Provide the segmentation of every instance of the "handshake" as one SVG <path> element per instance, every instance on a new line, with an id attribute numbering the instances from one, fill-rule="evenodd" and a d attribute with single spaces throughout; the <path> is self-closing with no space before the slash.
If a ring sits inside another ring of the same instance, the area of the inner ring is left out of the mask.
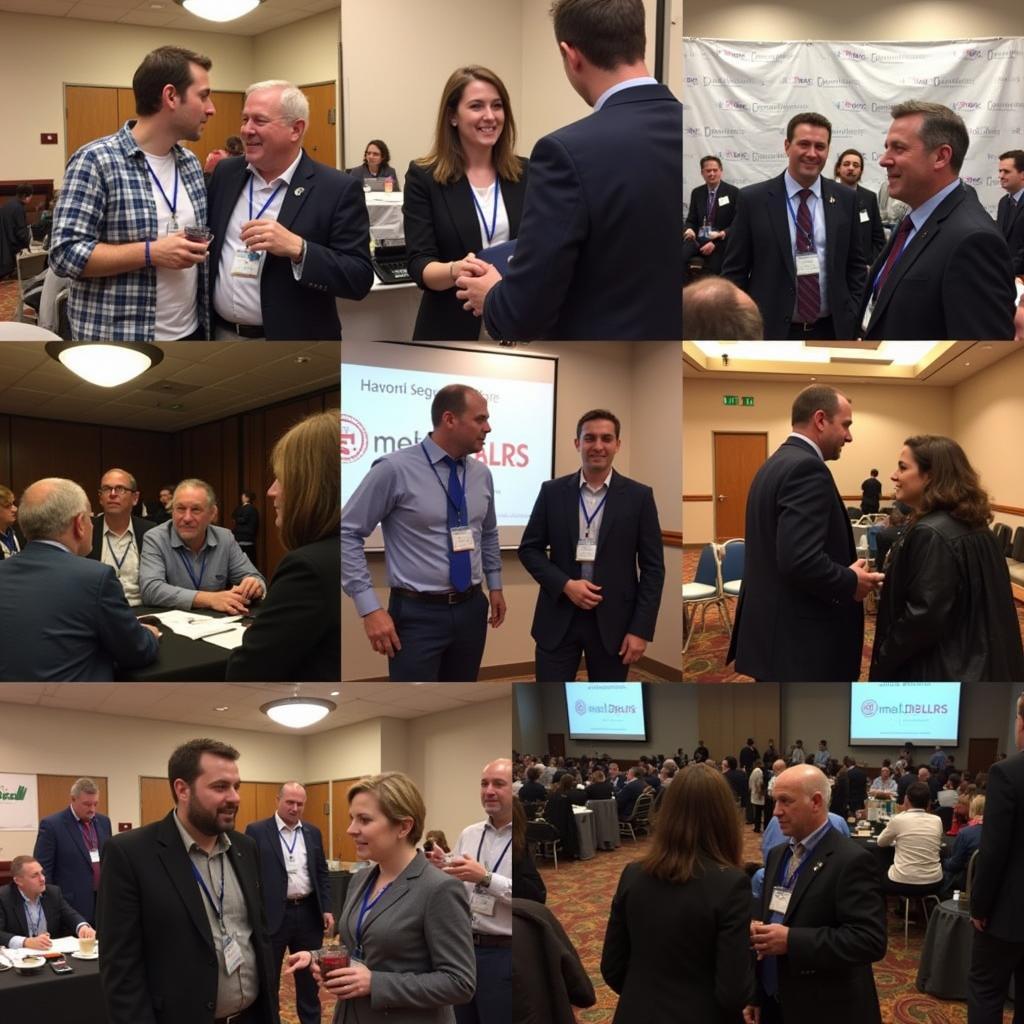
<path id="1" fill-rule="evenodd" d="M 863 601 L 870 593 L 880 590 L 884 582 L 884 573 L 867 571 L 867 559 L 858 559 L 848 567 L 856 574 L 857 584 L 854 599 L 859 602 Z"/>

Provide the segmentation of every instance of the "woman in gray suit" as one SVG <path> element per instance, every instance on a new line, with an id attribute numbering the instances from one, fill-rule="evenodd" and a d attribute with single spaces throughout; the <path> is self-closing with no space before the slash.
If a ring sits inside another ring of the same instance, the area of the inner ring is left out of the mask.
<path id="1" fill-rule="evenodd" d="M 413 781 L 403 773 L 389 772 L 361 780 L 348 791 L 351 823 L 347 831 L 355 841 L 357 858 L 375 863 L 350 885 L 344 909 L 338 923 L 338 932 L 350 952 L 351 966 L 331 971 L 321 982 L 338 1000 L 332 1024 L 454 1024 L 453 1005 L 469 1002 L 475 990 L 475 961 L 469 908 L 463 884 L 432 866 L 415 847 L 423 832 L 426 812 L 423 799 Z M 284 974 L 309 967 L 315 956 L 309 951 L 290 954 Z"/>

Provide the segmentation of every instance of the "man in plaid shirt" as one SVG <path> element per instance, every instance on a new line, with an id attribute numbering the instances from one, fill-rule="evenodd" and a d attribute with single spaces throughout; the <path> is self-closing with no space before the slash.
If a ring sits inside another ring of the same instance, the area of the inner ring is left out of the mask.
<path id="1" fill-rule="evenodd" d="M 170 45 L 149 52 L 134 74 L 133 85 L 138 119 L 126 123 L 119 132 L 83 145 L 69 161 L 55 214 L 50 249 L 50 268 L 57 274 L 72 278 L 68 309 L 73 339 L 137 341 L 208 338 L 206 255 L 210 240 L 197 240 L 206 225 L 206 194 L 202 168 L 196 156 L 179 144 L 178 139 L 199 140 L 205 121 L 214 114 L 208 73 L 212 63 L 208 57 Z"/>

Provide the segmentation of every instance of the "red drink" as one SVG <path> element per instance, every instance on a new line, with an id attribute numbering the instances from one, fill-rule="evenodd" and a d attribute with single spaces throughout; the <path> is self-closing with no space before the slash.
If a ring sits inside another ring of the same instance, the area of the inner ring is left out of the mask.
<path id="1" fill-rule="evenodd" d="M 350 962 L 348 951 L 345 947 L 339 948 L 328 948 L 321 952 L 320 961 L 321 976 L 325 978 L 332 971 L 350 966 Z"/>

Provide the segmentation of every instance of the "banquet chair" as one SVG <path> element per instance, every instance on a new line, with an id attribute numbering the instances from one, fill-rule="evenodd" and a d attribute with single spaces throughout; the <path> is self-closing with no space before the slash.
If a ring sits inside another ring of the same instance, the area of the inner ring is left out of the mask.
<path id="1" fill-rule="evenodd" d="M 558 867 L 558 850 L 561 844 L 561 837 L 557 829 L 550 823 L 542 819 L 527 821 L 526 836 L 527 843 L 534 846 L 537 850 L 539 855 L 545 857 L 551 855 L 556 871 Z"/>
<path id="2" fill-rule="evenodd" d="M 686 652 L 696 627 L 696 610 L 700 608 L 702 617 L 701 629 L 705 629 L 707 607 L 713 605 L 718 606 L 725 623 L 729 622 L 723 589 L 719 545 L 709 542 L 702 550 L 699 558 L 694 582 L 682 584 L 682 593 L 684 616 L 684 641 L 682 651 Z"/>
<path id="3" fill-rule="evenodd" d="M 620 836 L 628 836 L 635 842 L 637 838 L 637 833 L 646 834 L 649 830 L 649 819 L 653 798 L 653 791 L 648 787 L 638 798 L 630 814 L 625 818 L 619 820 L 619 828 Z"/>

